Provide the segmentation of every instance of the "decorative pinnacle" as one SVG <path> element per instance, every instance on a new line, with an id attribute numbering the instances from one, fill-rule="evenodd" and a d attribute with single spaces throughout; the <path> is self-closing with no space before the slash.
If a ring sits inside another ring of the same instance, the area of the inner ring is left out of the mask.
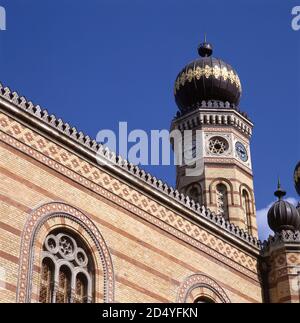
<path id="1" fill-rule="evenodd" d="M 211 44 L 207 42 L 206 32 L 204 35 L 204 42 L 200 44 L 198 48 L 198 52 L 201 57 L 209 57 L 211 56 L 213 52 L 213 48 Z"/>
<path id="2" fill-rule="evenodd" d="M 283 196 L 284 197 L 286 195 L 286 191 L 282 190 L 280 180 L 280 178 L 278 178 L 277 190 L 276 190 L 274 194 L 277 198 L 278 196 L 278 200 L 281 200 Z"/>

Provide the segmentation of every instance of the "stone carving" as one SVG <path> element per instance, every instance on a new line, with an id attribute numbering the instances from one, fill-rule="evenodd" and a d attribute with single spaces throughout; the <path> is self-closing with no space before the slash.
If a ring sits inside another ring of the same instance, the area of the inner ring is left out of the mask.
<path id="1" fill-rule="evenodd" d="M 44 246 L 46 251 L 45 256 L 48 253 L 55 256 L 56 258 L 60 258 L 74 263 L 74 265 L 82 268 L 87 267 L 88 263 L 88 258 L 85 252 L 82 248 L 78 247 L 76 241 L 70 236 L 64 233 L 60 233 L 56 235 L 51 234 L 47 236 Z"/>
<path id="2" fill-rule="evenodd" d="M 59 296 L 59 283 L 60 275 L 65 273 L 60 271 L 63 266 L 67 266 L 70 271 L 69 284 L 70 282 L 70 292 L 67 298 L 62 301 L 65 302 L 92 302 L 92 283 L 93 279 L 89 267 L 88 258 L 84 250 L 78 246 L 74 238 L 65 233 L 59 233 L 57 234 L 49 234 L 46 238 L 44 245 L 43 258 L 42 263 L 49 262 L 53 264 L 53 282 L 46 282 L 46 284 L 42 283 L 40 293 L 40 301 L 47 302 L 59 302 L 62 297 Z M 76 295 L 76 284 L 80 275 L 85 277 L 84 281 L 81 281 L 82 286 L 85 290 L 79 298 Z M 45 300 L 45 292 L 52 295 Z M 64 292 L 61 296 L 66 296 Z"/>

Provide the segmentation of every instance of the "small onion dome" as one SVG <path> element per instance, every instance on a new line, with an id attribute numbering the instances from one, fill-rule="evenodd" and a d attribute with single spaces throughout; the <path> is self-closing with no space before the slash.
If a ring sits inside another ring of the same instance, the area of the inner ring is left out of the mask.
<path id="1" fill-rule="evenodd" d="M 295 188 L 300 197 L 300 161 L 299 161 L 295 169 L 294 174 L 294 178 Z"/>
<path id="2" fill-rule="evenodd" d="M 268 212 L 268 223 L 270 228 L 275 232 L 280 232 L 283 230 L 289 230 L 296 231 L 300 230 L 300 214 L 294 205 L 288 202 L 283 200 L 282 197 L 286 195 L 286 192 L 282 190 L 278 182 L 278 188 L 274 195 L 278 197 L 278 201 L 274 203 Z"/>
<path id="3" fill-rule="evenodd" d="M 203 101 L 215 101 L 228 102 L 238 107 L 242 91 L 239 76 L 233 68 L 222 60 L 212 57 L 213 49 L 211 44 L 204 42 L 198 48 L 198 52 L 201 58 L 197 59 L 184 67 L 177 77 L 175 83 L 174 91 L 176 103 L 181 111 L 184 112 L 197 107 Z"/>

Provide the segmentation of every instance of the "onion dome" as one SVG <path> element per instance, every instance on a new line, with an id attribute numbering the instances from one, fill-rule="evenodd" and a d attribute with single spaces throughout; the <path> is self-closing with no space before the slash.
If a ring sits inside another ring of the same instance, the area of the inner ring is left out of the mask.
<path id="1" fill-rule="evenodd" d="M 288 202 L 283 200 L 282 197 L 286 195 L 286 192 L 281 189 L 279 181 L 278 183 L 278 188 L 274 195 L 278 197 L 278 201 L 275 202 L 268 212 L 268 223 L 270 228 L 275 232 L 280 232 L 284 230 L 289 230 L 296 231 L 300 230 L 300 214 L 294 205 Z"/>
<path id="2" fill-rule="evenodd" d="M 300 196 L 300 161 L 299 161 L 295 169 L 294 174 L 294 180 L 295 188 L 299 196 Z"/>
<path id="3" fill-rule="evenodd" d="M 242 91 L 239 76 L 233 68 L 222 60 L 212 57 L 213 50 L 212 45 L 205 41 L 198 48 L 198 52 L 201 58 L 197 59 L 186 66 L 182 70 L 178 75 L 175 82 L 175 86 L 174 90 L 176 103 L 181 111 L 182 112 L 188 111 L 201 105 L 201 101 L 215 101 L 228 102 L 234 106 L 238 106 Z"/>

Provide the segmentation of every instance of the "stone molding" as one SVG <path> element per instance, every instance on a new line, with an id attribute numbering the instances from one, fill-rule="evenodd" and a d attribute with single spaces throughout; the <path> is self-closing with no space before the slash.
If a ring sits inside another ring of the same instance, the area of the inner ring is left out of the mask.
<path id="1" fill-rule="evenodd" d="M 222 303 L 230 303 L 230 300 L 225 292 L 221 286 L 215 281 L 211 278 L 205 275 L 201 274 L 195 274 L 186 278 L 179 288 L 179 290 L 177 298 L 177 302 L 180 303 L 186 303 L 190 293 L 196 288 L 200 287 L 204 287 L 209 289 L 210 290 L 216 295 L 215 299 L 219 299 Z"/>
<path id="2" fill-rule="evenodd" d="M 69 205 L 62 202 L 50 202 L 35 209 L 29 216 L 25 225 L 21 241 L 20 256 L 20 260 L 17 290 L 17 302 L 22 303 L 27 303 L 31 301 L 32 281 L 34 258 L 34 248 L 36 236 L 43 225 L 49 220 L 53 218 L 63 218 L 68 219 L 80 225 L 88 234 L 95 244 L 98 253 L 102 263 L 104 278 L 104 302 L 110 303 L 114 303 L 114 273 L 112 261 L 109 250 L 101 234 L 95 225 L 87 216 L 77 209 Z"/>
<path id="3" fill-rule="evenodd" d="M 269 238 L 265 241 L 263 243 L 261 247 L 263 253 L 266 253 L 272 249 L 278 247 L 276 246 L 288 245 L 292 246 L 293 245 L 297 245 L 299 249 L 300 247 L 300 231 L 298 231 L 284 230 L 279 233 L 275 233 L 275 235 L 273 236 L 269 236 Z"/>
<path id="4" fill-rule="evenodd" d="M 232 109 L 225 110 L 224 108 L 220 109 L 203 109 L 203 107 L 198 109 L 193 110 L 190 114 L 179 116 L 173 120 L 172 129 L 177 129 L 181 131 L 187 130 L 199 126 L 231 126 L 238 130 L 241 133 L 249 139 L 252 135 L 252 130 L 253 124 L 251 123 L 241 115 L 236 110 Z"/>

